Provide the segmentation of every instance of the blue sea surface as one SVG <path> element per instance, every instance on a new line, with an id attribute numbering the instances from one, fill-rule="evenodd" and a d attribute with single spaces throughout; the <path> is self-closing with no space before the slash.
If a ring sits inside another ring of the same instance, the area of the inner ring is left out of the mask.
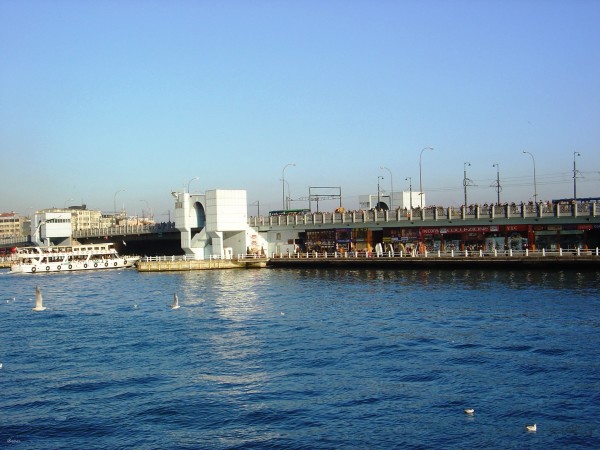
<path id="1" fill-rule="evenodd" d="M 77 273 L 18 275 L 0 271 L 0 447 L 36 449 L 63 448 L 191 448 L 246 449 L 255 448 L 357 449 L 370 448 L 516 448 L 600 448 L 600 271 L 574 272 L 567 271 L 262 269 L 155 273 L 120 270 Z M 35 287 L 40 286 L 47 311 L 33 312 Z M 175 292 L 182 308 L 169 309 Z M 537 423 L 537 432 L 527 432 L 525 425 Z M 464 408 L 475 408 L 474 415 L 464 414 Z"/>

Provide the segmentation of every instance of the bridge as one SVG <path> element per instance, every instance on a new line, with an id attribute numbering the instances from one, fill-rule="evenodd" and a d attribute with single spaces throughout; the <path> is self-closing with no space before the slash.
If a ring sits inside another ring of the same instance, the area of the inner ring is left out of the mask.
<path id="1" fill-rule="evenodd" d="M 285 238 L 294 242 L 298 239 L 298 232 L 313 230 L 340 229 L 375 229 L 420 227 L 424 232 L 427 228 L 469 226 L 474 230 L 478 227 L 491 227 L 495 225 L 562 226 L 575 226 L 583 230 L 590 230 L 596 235 L 600 230 L 600 203 L 596 201 L 583 202 L 540 203 L 492 205 L 479 205 L 456 207 L 433 207 L 392 210 L 366 210 L 326 212 L 310 212 L 248 217 L 246 225 L 260 233 L 266 233 L 269 244 L 268 254 L 284 252 L 285 245 L 272 244 L 277 238 L 270 233 L 277 231 L 296 233 Z M 181 255 L 181 232 L 176 228 L 174 223 L 161 223 L 152 225 L 129 225 L 73 231 L 72 238 L 83 243 L 91 243 L 111 240 L 120 252 L 143 255 Z M 30 245 L 29 237 L 0 238 L 0 248 Z"/>

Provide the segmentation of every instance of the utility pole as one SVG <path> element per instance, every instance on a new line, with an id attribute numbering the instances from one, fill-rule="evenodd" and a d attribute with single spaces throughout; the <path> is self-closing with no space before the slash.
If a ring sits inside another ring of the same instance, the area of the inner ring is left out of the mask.
<path id="1" fill-rule="evenodd" d="M 467 205 L 467 186 L 472 184 L 472 180 L 468 179 L 467 176 L 466 167 L 472 165 L 468 162 L 464 162 L 464 176 L 463 180 L 464 192 L 464 202 L 465 208 Z"/>
<path id="2" fill-rule="evenodd" d="M 577 172 L 578 174 L 576 167 L 576 156 L 581 156 L 579 152 L 574 152 L 573 161 L 573 197 L 574 201 L 577 201 L 577 193 L 576 188 Z"/>
<path id="3" fill-rule="evenodd" d="M 500 196 L 501 188 L 499 170 L 499 164 L 497 163 L 492 166 L 497 168 L 497 174 L 496 185 L 495 185 L 497 192 L 497 203 L 499 206 L 500 202 Z"/>

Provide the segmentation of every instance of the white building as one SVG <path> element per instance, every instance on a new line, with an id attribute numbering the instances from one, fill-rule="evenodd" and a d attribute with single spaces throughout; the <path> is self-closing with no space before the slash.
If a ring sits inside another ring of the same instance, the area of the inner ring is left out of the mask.
<path id="1" fill-rule="evenodd" d="M 40 211 L 35 213 L 31 233 L 31 239 L 34 244 L 47 246 L 52 245 L 71 245 L 72 227 L 72 213 L 68 210 L 51 210 L 47 211 Z"/>
<path id="2" fill-rule="evenodd" d="M 359 208 L 367 210 L 377 208 L 378 200 L 380 204 L 380 209 L 394 210 L 399 209 L 407 209 L 416 208 L 421 206 L 421 195 L 423 201 L 422 206 L 426 207 L 425 198 L 425 194 L 417 191 L 413 191 L 407 192 L 380 193 L 380 196 L 371 194 L 359 196 Z"/>
<path id="3" fill-rule="evenodd" d="M 226 190 L 218 189 L 207 191 L 203 195 L 177 192 L 171 193 L 176 200 L 175 207 L 175 226 L 181 233 L 181 247 L 187 256 L 191 256 L 195 259 L 226 258 L 241 254 L 267 252 L 267 243 L 256 231 L 247 225 L 247 198 L 245 190 Z"/>

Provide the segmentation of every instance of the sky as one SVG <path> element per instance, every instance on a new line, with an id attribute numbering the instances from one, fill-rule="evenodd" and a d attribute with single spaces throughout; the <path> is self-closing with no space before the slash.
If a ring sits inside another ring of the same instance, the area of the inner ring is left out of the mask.
<path id="1" fill-rule="evenodd" d="M 0 0 L 0 163 L 2 180 L 0 211 L 29 215 L 37 209 L 81 205 L 108 212 L 123 207 L 132 215 L 152 214 L 160 222 L 174 213 L 173 191 L 199 193 L 212 189 L 246 189 L 250 214 L 283 208 L 283 185 L 293 208 L 305 208 L 310 187 L 340 187 L 343 207 L 357 209 L 359 195 L 394 192 L 423 189 L 428 205 L 458 206 L 464 203 L 464 170 L 469 180 L 468 203 L 496 202 L 496 176 L 501 184 L 501 202 L 531 201 L 536 190 L 540 200 L 573 197 L 573 162 L 577 168 L 577 197 L 600 197 L 600 0 L 455 0 L 205 1 L 107 0 L 99 2 L 72 0 Z M 334 210 L 338 201 L 324 201 L 319 210 Z"/>

